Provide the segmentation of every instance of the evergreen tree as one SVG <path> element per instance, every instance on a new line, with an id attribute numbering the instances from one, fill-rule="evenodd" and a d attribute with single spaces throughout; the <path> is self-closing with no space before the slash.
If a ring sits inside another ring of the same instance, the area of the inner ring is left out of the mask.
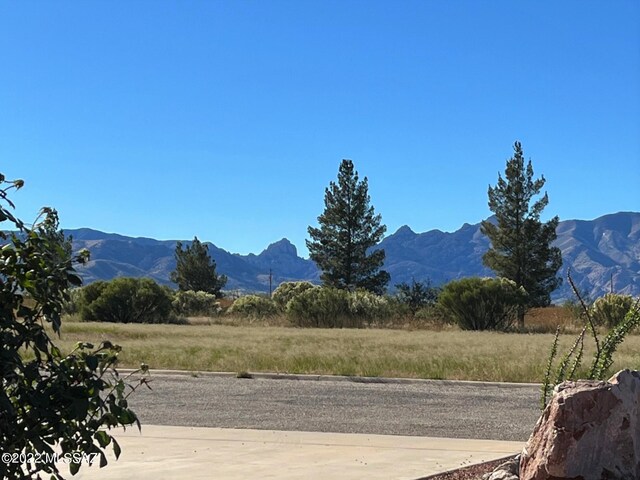
<path id="1" fill-rule="evenodd" d="M 544 175 L 534 181 L 531 160 L 525 167 L 523 151 L 520 142 L 516 141 L 514 145 L 514 156 L 507 161 L 504 180 L 499 173 L 497 186 L 488 188 L 489 207 L 496 217 L 496 223 L 487 220 L 482 222 L 481 230 L 491 240 L 491 248 L 483 257 L 483 263 L 498 275 L 513 280 L 518 287 L 523 287 L 527 293 L 527 302 L 519 307 L 518 318 L 520 327 L 524 327 L 524 315 L 527 307 L 546 306 L 550 304 L 550 293 L 560 285 L 563 280 L 556 275 L 562 264 L 560 248 L 550 246 L 556 238 L 556 230 L 559 220 L 557 216 L 545 223 L 540 222 L 540 215 L 549 202 L 547 193 L 530 205 L 534 196 L 539 195 L 545 183 Z"/>
<path id="2" fill-rule="evenodd" d="M 196 236 L 191 245 L 182 250 L 182 242 L 177 242 L 175 251 L 176 269 L 171 273 L 170 277 L 171 281 L 178 284 L 179 290 L 184 291 L 202 291 L 220 297 L 222 288 L 226 285 L 227 279 L 226 275 L 217 275 L 215 261 L 208 255 L 208 246 L 201 243 Z"/>
<path id="3" fill-rule="evenodd" d="M 350 290 L 361 288 L 380 294 L 384 292 L 390 277 L 386 271 L 381 270 L 386 255 L 383 249 L 371 250 L 382 238 L 387 228 L 381 224 L 381 216 L 375 213 L 368 194 L 368 181 L 366 176 L 361 182 L 351 160 L 343 160 L 339 169 L 337 185 L 333 180 L 325 191 L 325 210 L 318 218 L 319 228 L 309 227 L 308 232 L 312 240 L 306 241 L 311 258 L 323 272 L 321 278 L 325 285 Z"/>

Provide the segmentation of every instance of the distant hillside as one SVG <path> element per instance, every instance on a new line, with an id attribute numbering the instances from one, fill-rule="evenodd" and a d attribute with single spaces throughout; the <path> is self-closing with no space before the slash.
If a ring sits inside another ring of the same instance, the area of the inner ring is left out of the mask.
<path id="1" fill-rule="evenodd" d="M 146 238 L 134 238 L 87 229 L 65 230 L 65 233 L 72 236 L 74 250 L 86 248 L 91 252 L 91 261 L 79 269 L 86 283 L 98 280 L 107 280 L 118 276 L 149 277 L 163 284 L 171 285 L 169 275 L 175 268 L 174 254 L 177 240 L 162 241 Z M 290 280 L 307 279 L 315 282 L 319 282 L 319 273 L 314 262 L 298 257 L 296 248 L 286 238 L 270 245 L 259 255 L 250 254 L 245 256 L 228 252 L 208 242 L 209 253 L 216 262 L 218 272 L 227 275 L 228 281 L 225 290 L 261 291 L 266 292 L 269 288 L 269 271 L 272 270 L 272 284 L 274 288 L 281 282 Z M 191 241 L 182 241 L 184 245 L 189 245 Z"/>
<path id="2" fill-rule="evenodd" d="M 567 268 L 571 268 L 573 278 L 581 292 L 587 292 L 593 299 L 611 290 L 612 274 L 614 292 L 640 295 L 640 212 L 622 212 L 601 217 L 591 221 L 571 220 L 560 222 L 557 231 L 558 237 L 555 244 L 561 249 L 563 258 L 562 277 L 566 279 Z M 431 278 L 434 283 L 439 284 L 455 279 L 473 275 L 490 276 L 493 272 L 482 265 L 482 257 L 489 247 L 489 241 L 480 231 L 480 225 L 465 224 L 457 231 L 450 233 L 434 230 L 419 234 L 405 226 L 383 240 L 380 245 L 385 249 L 387 256 L 385 267 L 392 275 L 392 284 L 415 279 Z M 565 279 L 562 286 L 551 295 L 557 301 L 574 297 Z"/>
<path id="3" fill-rule="evenodd" d="M 616 292 L 640 295 L 640 212 L 622 212 L 601 217 L 591 221 L 571 220 L 560 222 L 556 244 L 561 248 L 564 261 L 562 275 L 571 267 L 574 279 L 581 290 L 596 298 L 610 290 L 610 282 L 613 274 L 613 287 Z M 385 238 L 380 244 L 386 251 L 385 267 L 391 275 L 391 286 L 404 281 L 431 279 L 436 285 L 450 280 L 475 275 L 488 276 L 493 273 L 482 265 L 482 256 L 489 246 L 488 239 L 480 233 L 480 225 L 465 224 L 459 230 L 450 233 L 434 230 L 423 233 L 414 233 L 407 225 Z M 80 270 L 86 282 L 123 276 L 146 276 L 169 285 L 169 273 L 175 268 L 174 253 L 176 240 L 160 241 L 148 238 L 134 238 L 87 229 L 66 230 L 73 238 L 74 250 L 85 248 L 91 251 L 91 262 Z M 233 254 L 208 242 L 209 251 L 217 264 L 218 271 L 228 276 L 227 290 L 268 291 L 270 269 L 274 288 L 283 281 L 300 280 L 319 281 L 319 273 L 314 263 L 297 255 L 296 247 L 285 238 L 270 245 L 258 255 L 245 255 Z M 566 282 L 553 296 L 556 301 L 573 297 Z"/>

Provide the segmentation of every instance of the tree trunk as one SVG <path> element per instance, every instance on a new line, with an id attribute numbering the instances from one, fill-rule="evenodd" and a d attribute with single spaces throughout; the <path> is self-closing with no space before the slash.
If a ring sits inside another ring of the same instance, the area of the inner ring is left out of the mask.
<path id="1" fill-rule="evenodd" d="M 518 319 L 517 317 L 518 323 L 518 330 L 520 331 L 524 331 L 525 325 L 525 317 L 526 309 L 524 305 L 520 305 L 518 308 L 518 313 L 517 311 Z"/>

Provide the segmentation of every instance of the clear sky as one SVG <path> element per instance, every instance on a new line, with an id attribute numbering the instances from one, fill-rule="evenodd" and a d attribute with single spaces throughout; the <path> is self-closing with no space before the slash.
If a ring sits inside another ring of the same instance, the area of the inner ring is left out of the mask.
<path id="1" fill-rule="evenodd" d="M 619 211 L 640 210 L 640 1 L 522 1 L 222 0 L 218 1 L 0 2 L 0 171 L 10 178 L 24 178 L 26 187 L 14 195 L 20 217 L 29 221 L 44 204 L 58 209 L 64 228 L 89 227 L 109 232 L 166 239 L 202 239 L 234 253 L 257 252 L 285 236 L 306 256 L 307 228 L 323 210 L 324 189 L 336 176 L 341 158 L 351 158 L 362 177 L 367 175 L 372 203 L 391 233 L 407 223 L 417 233 L 437 228 L 449 232 L 488 217 L 487 190 L 504 168 L 517 138 L 538 174 L 545 174 L 550 201 L 546 217 L 590 219 Z"/>

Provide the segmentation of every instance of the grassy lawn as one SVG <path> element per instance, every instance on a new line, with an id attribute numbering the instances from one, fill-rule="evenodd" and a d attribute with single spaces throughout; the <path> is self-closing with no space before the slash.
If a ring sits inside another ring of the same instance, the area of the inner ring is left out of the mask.
<path id="1" fill-rule="evenodd" d="M 470 380 L 525 382 L 541 382 L 553 337 L 550 333 L 526 334 L 460 331 L 452 328 L 447 330 L 337 329 L 302 329 L 272 326 L 188 325 L 155 325 L 95 323 L 63 321 L 62 336 L 54 341 L 64 351 L 70 351 L 77 341 L 99 342 L 107 339 L 122 346 L 120 367 L 137 367 L 142 361 L 157 369 L 179 369 L 192 371 L 271 372 Z M 630 335 L 616 354 L 616 363 L 611 371 L 621 368 L 640 368 L 640 336 Z M 570 334 L 561 336 L 559 352 L 563 354 L 576 337 Z M 594 349 L 590 348 L 584 353 L 587 364 Z"/>

